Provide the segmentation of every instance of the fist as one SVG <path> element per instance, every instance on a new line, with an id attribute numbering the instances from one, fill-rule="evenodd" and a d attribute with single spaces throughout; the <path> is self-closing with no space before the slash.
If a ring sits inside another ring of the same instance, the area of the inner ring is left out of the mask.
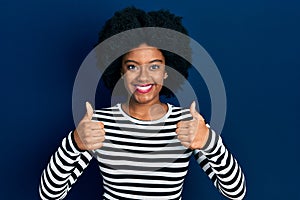
<path id="1" fill-rule="evenodd" d="M 195 102 L 193 102 L 190 107 L 190 112 L 193 118 L 192 120 L 188 121 L 181 121 L 177 123 L 177 126 L 176 133 L 182 145 L 193 150 L 195 149 L 199 149 L 203 148 L 206 143 L 208 139 L 209 134 L 209 130 L 205 123 L 205 121 L 203 117 L 196 111 L 195 106 L 196 106 Z"/>
<path id="2" fill-rule="evenodd" d="M 94 150 L 102 147 L 104 142 L 105 138 L 104 124 L 101 122 L 96 122 L 92 121 L 93 109 L 90 103 L 86 102 L 86 113 L 82 120 L 79 123 L 75 131 L 74 130 L 74 135 L 75 141 L 80 150 Z"/>

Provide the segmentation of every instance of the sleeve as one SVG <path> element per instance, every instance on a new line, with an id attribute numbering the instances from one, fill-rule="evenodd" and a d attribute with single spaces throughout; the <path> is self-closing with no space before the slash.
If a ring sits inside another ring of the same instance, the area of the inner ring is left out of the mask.
<path id="1" fill-rule="evenodd" d="M 209 133 L 209 137 L 207 143 L 202 149 L 198 150 L 194 150 L 194 155 L 198 163 L 212 181 L 217 189 L 225 196 L 230 199 L 239 200 L 244 198 L 246 193 L 246 183 L 244 175 L 239 165 L 236 160 L 233 156 L 224 145 L 222 141 L 222 138 L 211 129 L 210 129 Z"/>
<path id="2" fill-rule="evenodd" d="M 79 176 L 80 176 L 89 163 L 92 158 L 91 154 L 87 151 L 81 151 L 77 146 L 74 139 L 73 131 L 65 138 L 64 138 L 61 145 L 55 153 L 51 156 L 50 161 L 47 166 L 44 170 L 42 174 L 39 189 L 40 198 L 44 200 L 49 199 L 63 199 L 71 189 L 72 184 L 74 184 Z"/>

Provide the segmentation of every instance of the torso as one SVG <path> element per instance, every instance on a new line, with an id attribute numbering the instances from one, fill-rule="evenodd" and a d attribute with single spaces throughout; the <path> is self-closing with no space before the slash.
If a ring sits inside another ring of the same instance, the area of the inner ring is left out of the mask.
<path id="1" fill-rule="evenodd" d="M 175 132 L 177 122 L 191 119 L 189 111 L 168 104 L 168 111 L 162 118 L 151 121 L 144 121 L 133 118 L 128 115 L 121 109 L 121 105 L 119 104 L 113 107 L 96 111 L 93 120 L 100 121 L 104 123 L 106 133 L 104 146 L 100 149 L 93 151 L 94 156 L 97 158 L 101 172 L 103 177 L 104 193 L 103 197 L 110 199 L 114 198 L 121 199 L 180 199 L 184 179 L 187 172 L 190 157 L 192 152 L 181 145 Z"/>

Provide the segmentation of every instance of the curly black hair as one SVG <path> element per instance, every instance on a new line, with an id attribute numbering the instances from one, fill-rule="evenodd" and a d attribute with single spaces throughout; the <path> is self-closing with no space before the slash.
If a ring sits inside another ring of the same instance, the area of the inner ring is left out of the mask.
<path id="1" fill-rule="evenodd" d="M 188 35 L 186 28 L 182 24 L 182 18 L 171 13 L 167 10 L 162 10 L 146 12 L 140 9 L 133 7 L 128 7 L 115 13 L 114 16 L 107 20 L 101 31 L 100 31 L 97 45 L 109 38 L 125 31 L 139 28 L 150 27 L 156 27 L 169 29 Z M 188 68 L 192 66 L 187 60 L 176 54 L 160 48 L 160 50 L 165 58 L 166 66 L 171 67 L 181 74 L 181 76 L 176 73 L 168 72 L 168 79 L 165 80 L 165 85 L 169 85 L 167 89 L 164 85 L 159 95 L 164 95 L 167 97 L 175 96 L 173 92 L 180 88 L 181 85 L 188 76 Z M 120 70 L 123 56 L 120 56 L 105 69 L 101 78 L 108 89 L 113 90 L 116 84 L 121 77 Z M 141 31 L 140 34 L 144 34 L 142 39 L 133 38 L 126 38 L 126 45 L 132 47 L 131 49 L 138 46 L 143 43 L 152 46 L 156 46 L 151 41 L 159 42 L 159 35 L 152 35 L 150 36 Z M 176 38 L 170 38 L 170 44 L 174 44 L 181 47 L 189 59 L 191 55 L 190 51 L 189 41 L 180 41 Z M 113 52 L 114 49 L 121 48 L 123 44 L 115 43 L 110 47 Z M 101 63 L 97 64 L 101 66 Z M 168 82 L 173 84 L 167 84 Z"/>

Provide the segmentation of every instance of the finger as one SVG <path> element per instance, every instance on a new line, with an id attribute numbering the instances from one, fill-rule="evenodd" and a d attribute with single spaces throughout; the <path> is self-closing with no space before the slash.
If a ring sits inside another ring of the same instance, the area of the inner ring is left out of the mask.
<path id="1" fill-rule="evenodd" d="M 99 142 L 92 145 L 92 147 L 94 149 L 90 149 L 92 150 L 98 149 L 102 147 L 103 147 L 103 142 Z"/>
<path id="2" fill-rule="evenodd" d="M 185 132 L 188 132 L 189 128 L 187 127 L 180 127 L 178 128 L 174 131 L 178 134 L 185 134 Z"/>
<path id="3" fill-rule="evenodd" d="M 103 130 L 104 129 L 104 125 L 99 123 L 100 122 L 92 122 L 88 124 L 88 127 L 92 130 Z"/>
<path id="4" fill-rule="evenodd" d="M 101 128 L 97 122 L 86 121 L 81 124 L 82 128 L 84 131 L 85 132 L 87 132 L 93 130 L 103 130 L 103 128 Z"/>
<path id="5" fill-rule="evenodd" d="M 105 128 L 104 127 L 104 124 L 102 122 L 98 122 L 101 129 Z"/>
<path id="6" fill-rule="evenodd" d="M 177 139 L 178 137 L 178 141 L 179 140 L 182 142 L 190 142 L 190 137 L 187 135 L 178 135 Z"/>
<path id="7" fill-rule="evenodd" d="M 90 103 L 88 102 L 86 102 L 86 116 L 87 116 L 89 120 L 91 120 L 93 115 L 93 109 Z"/>
<path id="8" fill-rule="evenodd" d="M 103 130 L 92 130 L 91 132 L 90 130 L 90 135 L 88 136 L 93 137 L 97 137 L 104 136 L 105 135 L 105 131 Z"/>
<path id="9" fill-rule="evenodd" d="M 200 120 L 204 121 L 204 118 L 199 114 L 201 113 L 197 112 L 196 108 L 196 104 L 195 101 L 193 101 L 190 107 L 190 112 L 193 118 L 197 120 Z"/>
<path id="10" fill-rule="evenodd" d="M 98 142 L 100 143 L 94 143 L 86 144 L 85 146 L 87 150 L 95 150 L 101 148 L 103 146 L 103 142 Z"/>
<path id="11" fill-rule="evenodd" d="M 181 143 L 184 147 L 189 148 L 190 147 L 190 143 L 188 142 L 181 142 Z"/>
<path id="12" fill-rule="evenodd" d="M 87 145 L 85 146 L 90 146 L 92 144 L 102 142 L 105 140 L 105 136 L 103 135 L 95 134 L 97 135 L 91 135 L 88 137 L 80 138 L 83 144 Z"/>
<path id="13" fill-rule="evenodd" d="M 191 125 L 190 121 L 181 121 L 177 123 L 177 128 L 187 128 Z"/>
<path id="14" fill-rule="evenodd" d="M 196 105 L 195 101 L 193 101 L 190 107 L 190 112 L 193 118 L 196 119 L 198 118 L 198 112 L 196 110 Z"/>
<path id="15" fill-rule="evenodd" d="M 105 140 L 105 136 L 103 135 L 99 136 L 96 136 L 91 138 L 89 142 L 90 143 L 99 143 L 104 141 Z"/>
<path id="16" fill-rule="evenodd" d="M 104 128 L 104 124 L 101 122 L 87 122 L 86 125 L 87 127 L 93 130 L 103 130 Z"/>
<path id="17" fill-rule="evenodd" d="M 175 130 L 176 134 L 179 135 L 189 135 L 190 131 L 190 130 L 185 128 L 181 129 L 183 128 L 179 128 Z"/>

